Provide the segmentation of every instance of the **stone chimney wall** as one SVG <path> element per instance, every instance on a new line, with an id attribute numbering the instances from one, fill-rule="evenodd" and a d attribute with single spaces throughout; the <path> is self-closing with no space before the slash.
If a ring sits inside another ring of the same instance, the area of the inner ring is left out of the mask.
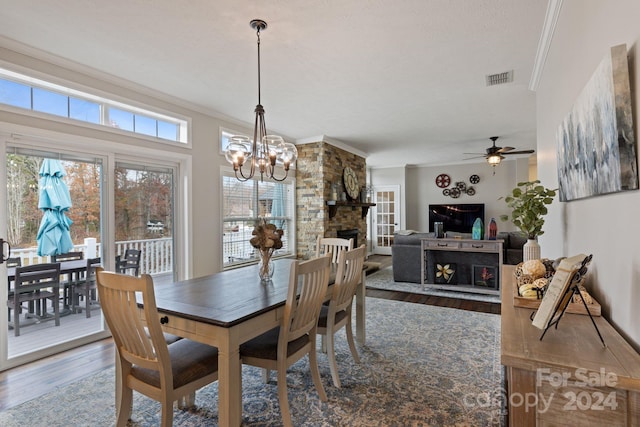
<path id="1" fill-rule="evenodd" d="M 345 190 L 342 178 L 344 168 L 348 166 L 356 173 L 360 187 L 364 187 L 366 183 L 366 159 L 357 155 L 336 147 L 324 141 L 319 141 L 297 146 L 299 154 L 297 162 L 296 178 L 297 242 L 297 258 L 307 259 L 315 254 L 315 244 L 318 236 L 329 237 L 336 237 L 337 230 L 350 229 L 358 229 L 358 245 L 366 243 L 367 233 L 366 218 L 361 218 L 362 211 L 360 207 L 339 206 L 335 217 L 329 219 L 329 212 L 326 202 L 331 199 L 332 184 L 337 184 L 339 198 Z"/>

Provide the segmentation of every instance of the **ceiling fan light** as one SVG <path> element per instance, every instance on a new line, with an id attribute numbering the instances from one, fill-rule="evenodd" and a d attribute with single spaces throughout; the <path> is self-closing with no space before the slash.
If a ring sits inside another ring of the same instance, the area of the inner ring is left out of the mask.
<path id="1" fill-rule="evenodd" d="M 487 162 L 492 165 L 498 165 L 504 158 L 502 155 L 498 154 L 492 154 L 494 155 L 489 155 L 487 158 Z"/>

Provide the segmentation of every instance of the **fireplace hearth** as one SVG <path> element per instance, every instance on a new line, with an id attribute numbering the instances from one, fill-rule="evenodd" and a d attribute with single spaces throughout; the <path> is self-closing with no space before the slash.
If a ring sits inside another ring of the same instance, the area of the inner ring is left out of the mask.
<path id="1" fill-rule="evenodd" d="M 337 235 L 338 238 L 349 239 L 353 238 L 353 247 L 356 248 L 358 247 L 358 234 L 359 230 L 357 228 L 355 229 L 350 229 L 338 230 L 336 231 Z"/>

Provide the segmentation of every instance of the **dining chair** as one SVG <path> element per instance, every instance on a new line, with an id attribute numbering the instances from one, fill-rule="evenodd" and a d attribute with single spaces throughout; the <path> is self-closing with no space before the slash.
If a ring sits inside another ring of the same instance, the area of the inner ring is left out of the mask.
<path id="1" fill-rule="evenodd" d="M 302 262 L 296 261 L 291 265 L 287 297 L 280 325 L 241 345 L 240 352 L 242 363 L 266 369 L 265 379 L 269 379 L 270 370 L 277 370 L 278 395 L 283 422 L 286 427 L 292 425 L 287 393 L 286 369 L 308 353 L 312 378 L 321 401 L 326 401 L 327 397 L 320 378 L 316 353 L 316 333 L 319 310 L 327 292 L 330 266 L 330 255 Z"/>
<path id="2" fill-rule="evenodd" d="M 7 302 L 8 307 L 14 310 L 14 322 L 13 320 L 14 333 L 16 337 L 20 335 L 20 315 L 23 309 L 22 304 L 25 302 L 36 302 L 36 307 L 40 307 L 40 302 L 43 302 L 42 307 L 42 312 L 38 309 L 37 315 L 46 315 L 46 299 L 51 300 L 54 313 L 55 325 L 60 326 L 59 295 L 60 263 L 45 263 L 43 264 L 37 264 L 21 267 L 16 267 L 15 274 L 13 293 Z"/>
<path id="3" fill-rule="evenodd" d="M 100 256 L 95 258 L 88 258 L 86 261 L 86 270 L 81 279 L 72 286 L 72 313 L 79 313 L 83 310 L 80 307 L 80 297 L 83 297 L 85 305 L 85 310 L 86 318 L 91 318 L 91 313 L 90 306 L 98 304 L 96 277 L 96 267 L 101 266 L 101 260 Z"/>
<path id="4" fill-rule="evenodd" d="M 340 253 L 345 250 L 353 250 L 353 239 L 334 238 L 330 238 L 318 236 L 316 244 L 316 258 L 331 253 L 331 263 L 335 268 L 338 262 L 338 257 Z"/>
<path id="5" fill-rule="evenodd" d="M 141 251 L 136 249 L 126 249 L 123 256 L 116 256 L 116 272 L 123 274 L 128 274 L 132 273 L 134 276 L 138 276 L 139 274 Z"/>
<path id="6" fill-rule="evenodd" d="M 72 305 L 71 298 L 72 300 L 72 293 L 71 289 L 74 285 L 80 279 L 78 275 L 74 275 L 70 273 L 71 274 L 66 275 L 66 280 L 61 283 L 63 288 L 63 301 L 66 309 Z M 84 253 L 80 251 L 75 251 L 73 252 L 69 252 L 62 254 L 56 254 L 51 256 L 51 263 L 59 262 L 79 260 L 84 260 Z"/>
<path id="7" fill-rule="evenodd" d="M 187 339 L 181 339 L 169 345 L 165 341 L 156 304 L 152 277 L 146 274 L 139 277 L 104 271 L 103 267 L 96 267 L 98 290 L 103 312 L 116 346 L 117 367 L 121 381 L 117 381 L 117 426 L 125 426 L 132 413 L 133 389 L 161 403 L 161 426 L 166 427 L 171 426 L 173 421 L 173 402 L 178 401 L 179 407 L 195 404 L 195 391 L 208 384 L 218 380 L 218 350 L 214 347 Z M 138 312 L 138 302 L 142 302 L 146 323 L 146 329 Z"/>
<path id="8" fill-rule="evenodd" d="M 335 282 L 332 287 L 331 298 L 328 305 L 323 304 L 319 315 L 317 334 L 322 335 L 322 342 L 326 344 L 330 370 L 334 385 L 339 388 L 341 387 L 340 380 L 338 375 L 334 343 L 335 333 L 345 327 L 348 345 L 355 361 L 361 363 L 355 345 L 352 329 L 352 305 L 357 286 L 361 279 L 366 251 L 366 246 L 362 244 L 359 248 L 347 251 L 341 251 L 338 260 L 338 265 Z"/>

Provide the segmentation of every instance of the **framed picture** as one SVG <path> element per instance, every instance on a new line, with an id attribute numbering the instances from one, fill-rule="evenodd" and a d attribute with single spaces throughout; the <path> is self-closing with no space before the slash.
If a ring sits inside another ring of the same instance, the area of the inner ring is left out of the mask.
<path id="1" fill-rule="evenodd" d="M 628 61 L 626 45 L 623 44 L 610 49 L 575 102 L 572 108 L 559 127 L 557 133 L 557 166 L 559 186 L 559 199 L 563 202 L 611 193 L 638 189 L 636 142 L 634 131 Z"/>
<path id="2" fill-rule="evenodd" d="M 490 288 L 491 289 L 496 289 L 498 281 L 498 270 L 496 266 L 482 265 L 472 265 L 472 282 L 474 286 Z"/>
<path id="3" fill-rule="evenodd" d="M 457 284 L 457 264 L 453 263 L 435 263 L 434 276 L 435 274 L 434 283 L 437 284 Z"/>

